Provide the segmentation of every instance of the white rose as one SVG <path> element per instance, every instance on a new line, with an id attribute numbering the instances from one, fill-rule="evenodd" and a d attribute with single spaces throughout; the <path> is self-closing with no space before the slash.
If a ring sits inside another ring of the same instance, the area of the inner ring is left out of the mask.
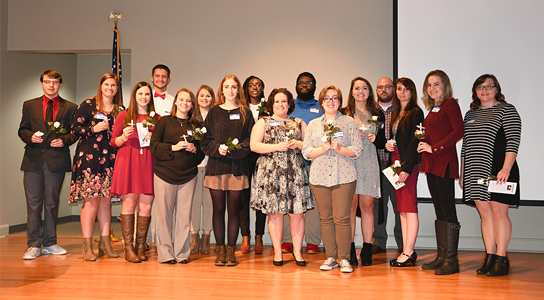
<path id="1" fill-rule="evenodd" d="M 155 115 L 155 111 L 151 111 L 149 115 L 152 119 Z"/>
<path id="2" fill-rule="evenodd" d="M 321 142 L 326 143 L 324 142 L 328 142 L 327 136 L 323 136 L 321 140 Z"/>
<path id="3" fill-rule="evenodd" d="M 239 141 L 236 137 L 232 142 L 233 145 L 237 145 L 239 142 Z"/>
<path id="4" fill-rule="evenodd" d="M 333 123 L 331 120 L 328 120 L 327 123 L 327 125 L 331 126 Z"/>
<path id="5" fill-rule="evenodd" d="M 38 131 L 33 134 L 39 137 L 43 136 L 45 134 L 43 132 L 39 131 Z"/>
<path id="6" fill-rule="evenodd" d="M 395 160 L 394 165 L 394 167 L 401 167 L 401 164 L 399 160 Z"/>
<path id="7" fill-rule="evenodd" d="M 481 178 L 477 180 L 477 183 L 481 185 L 484 185 L 486 183 L 483 181 L 486 181 L 482 178 Z"/>
<path id="8" fill-rule="evenodd" d="M 58 122 L 54 122 L 53 126 L 55 127 L 53 128 L 59 128 L 60 126 L 60 122 L 56 121 Z"/>
<path id="9" fill-rule="evenodd" d="M 396 141 L 393 139 L 391 139 L 386 142 L 390 144 L 393 146 L 397 145 L 396 144 Z"/>
<path id="10" fill-rule="evenodd" d="M 372 116 L 372 120 L 375 121 L 379 120 L 378 119 L 378 116 Z"/>
<path id="11" fill-rule="evenodd" d="M 201 131 L 203 134 L 207 132 L 207 129 L 204 127 L 202 127 Z"/>
<path id="12" fill-rule="evenodd" d="M 224 144 L 221 144 L 220 147 L 222 149 L 227 150 L 228 148 L 229 147 Z"/>
<path id="13" fill-rule="evenodd" d="M 294 135 L 294 130 L 290 130 L 289 133 L 289 135 Z"/>

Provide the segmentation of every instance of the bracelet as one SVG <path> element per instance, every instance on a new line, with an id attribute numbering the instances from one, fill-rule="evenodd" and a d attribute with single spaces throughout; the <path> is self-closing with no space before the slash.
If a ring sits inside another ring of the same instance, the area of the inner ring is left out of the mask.
<path id="1" fill-rule="evenodd" d="M 128 141 L 128 138 L 125 138 L 124 133 L 123 135 L 122 133 L 121 138 L 124 142 Z"/>
<path id="2" fill-rule="evenodd" d="M 511 171 L 511 168 L 505 167 L 502 168 L 507 170 L 510 171 Z"/>

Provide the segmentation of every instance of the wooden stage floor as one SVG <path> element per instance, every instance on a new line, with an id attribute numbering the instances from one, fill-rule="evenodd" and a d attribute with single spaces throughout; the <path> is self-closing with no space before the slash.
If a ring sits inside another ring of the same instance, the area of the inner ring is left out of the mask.
<path id="1" fill-rule="evenodd" d="M 97 262 L 87 262 L 82 259 L 81 238 L 59 237 L 58 243 L 69 251 L 65 256 L 44 256 L 31 261 L 22 260 L 22 256 L 26 248 L 26 236 L 10 236 L 0 239 L 0 299 L 249 299 L 442 299 L 544 299 L 544 254 L 524 253 L 509 253 L 511 275 L 495 278 L 476 275 L 476 269 L 480 267 L 484 257 L 483 252 L 460 251 L 461 273 L 447 276 L 437 276 L 431 271 L 421 270 L 421 264 L 435 258 L 432 250 L 417 250 L 419 257 L 415 267 L 391 268 L 387 262 L 396 256 L 396 251 L 374 255 L 374 264 L 369 267 L 357 267 L 352 274 L 342 274 L 339 269 L 326 272 L 318 270 L 325 257 L 325 253 L 304 256 L 310 264 L 304 268 L 296 266 L 291 254 L 284 254 L 285 265 L 279 268 L 272 264 L 273 249 L 267 246 L 263 255 L 236 253 L 240 264 L 235 267 L 217 267 L 213 265 L 215 255 L 192 255 L 188 264 L 165 265 L 157 263 L 156 251 L 150 250 L 150 261 L 134 264 L 126 262 L 123 253 L 119 259 L 100 258 Z M 122 244 L 118 242 L 113 245 L 118 254 L 122 252 Z"/>

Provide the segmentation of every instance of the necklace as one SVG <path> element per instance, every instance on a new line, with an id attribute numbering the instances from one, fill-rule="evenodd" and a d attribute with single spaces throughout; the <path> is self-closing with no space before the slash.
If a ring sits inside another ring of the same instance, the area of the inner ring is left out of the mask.
<path id="1" fill-rule="evenodd" d="M 480 108 L 485 108 L 490 107 L 496 104 L 497 103 L 496 99 L 494 102 L 488 105 L 484 106 L 485 105 L 480 105 Z"/>
<path id="2" fill-rule="evenodd" d="M 186 120 L 182 122 L 181 120 L 180 122 L 180 119 L 176 117 L 176 121 L 177 119 L 178 121 L 179 122 L 181 127 L 183 127 L 185 123 L 186 123 L 189 118 L 185 119 Z"/>

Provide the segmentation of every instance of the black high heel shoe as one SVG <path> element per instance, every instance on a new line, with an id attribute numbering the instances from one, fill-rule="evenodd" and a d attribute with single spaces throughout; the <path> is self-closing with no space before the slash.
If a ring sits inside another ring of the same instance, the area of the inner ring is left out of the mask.
<path id="1" fill-rule="evenodd" d="M 277 261 L 273 260 L 273 264 L 276 266 L 282 266 L 283 264 L 283 260 L 279 261 Z"/>
<path id="2" fill-rule="evenodd" d="M 293 254 L 293 259 L 294 257 L 297 266 L 305 267 L 307 264 L 308 263 L 304 260 L 300 261 L 299 262 L 296 258 L 294 254 L 295 253 L 291 253 Z"/>
<path id="3" fill-rule="evenodd" d="M 406 261 L 402 262 L 398 262 L 397 258 L 390 261 L 390 266 L 393 267 L 405 267 L 410 264 L 415 267 L 415 263 L 417 259 L 417 254 L 415 251 L 411 254 L 413 255 L 408 255 L 404 252 L 401 254 L 409 258 Z"/>

